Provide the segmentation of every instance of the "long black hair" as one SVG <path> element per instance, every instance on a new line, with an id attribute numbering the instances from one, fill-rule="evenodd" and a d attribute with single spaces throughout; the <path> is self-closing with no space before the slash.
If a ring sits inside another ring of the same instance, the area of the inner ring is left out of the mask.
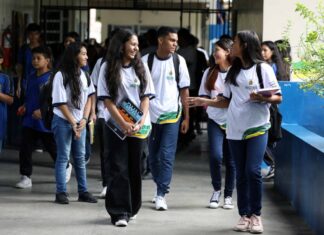
<path id="1" fill-rule="evenodd" d="M 283 64 L 284 74 L 282 78 L 283 81 L 288 81 L 290 80 L 291 72 L 291 64 L 292 60 L 291 53 L 291 47 L 289 41 L 285 39 L 281 40 L 279 40 L 275 41 L 275 43 L 281 56 Z"/>
<path id="2" fill-rule="evenodd" d="M 209 91 L 211 91 L 215 89 L 215 83 L 218 76 L 219 70 L 220 72 L 220 68 L 218 64 L 214 64 L 216 65 L 211 66 L 209 70 L 205 84 L 205 88 Z M 232 39 L 228 38 L 223 38 L 221 39 L 215 43 L 215 50 L 217 46 L 228 52 L 231 50 L 233 43 Z M 227 57 L 227 61 L 231 64 L 231 58 L 229 54 Z"/>
<path id="3" fill-rule="evenodd" d="M 285 75 L 283 62 L 280 54 L 278 48 L 274 42 L 270 41 L 265 41 L 261 43 L 261 46 L 265 46 L 269 48 L 271 50 L 272 54 L 270 64 L 273 63 L 275 64 L 277 68 L 276 75 L 278 81 L 284 80 L 284 77 Z"/>
<path id="4" fill-rule="evenodd" d="M 120 29 L 115 34 L 112 38 L 110 44 L 108 48 L 107 54 L 105 59 L 107 63 L 106 78 L 106 83 L 109 90 L 110 96 L 113 102 L 116 102 L 118 94 L 118 89 L 121 84 L 121 70 L 123 65 L 124 49 L 125 43 L 135 34 L 129 31 Z M 131 60 L 131 65 L 135 71 L 137 76 L 140 81 L 140 92 L 139 96 L 143 95 L 147 85 L 145 70 L 141 57 L 139 52 L 137 52 L 135 58 Z"/>
<path id="5" fill-rule="evenodd" d="M 81 48 L 86 48 L 85 44 L 79 42 L 75 42 L 70 44 L 69 45 L 64 52 L 59 70 L 62 73 L 63 77 L 63 83 L 69 85 L 71 92 L 71 101 L 74 107 L 78 109 L 80 109 L 81 97 L 81 87 L 82 85 L 80 77 L 81 73 L 80 64 L 79 66 L 78 56 L 81 51 Z"/>
<path id="6" fill-rule="evenodd" d="M 257 35 L 254 31 L 246 30 L 237 33 L 236 37 L 239 41 L 240 45 L 242 48 L 242 60 L 247 64 L 251 66 L 255 64 L 261 63 L 264 62 L 263 59 L 261 52 L 261 47 L 259 39 Z M 236 79 L 239 73 L 243 66 L 242 62 L 240 58 L 234 58 L 231 69 L 229 71 L 226 77 L 226 82 L 228 82 L 233 85 L 237 86 L 237 84 Z"/>

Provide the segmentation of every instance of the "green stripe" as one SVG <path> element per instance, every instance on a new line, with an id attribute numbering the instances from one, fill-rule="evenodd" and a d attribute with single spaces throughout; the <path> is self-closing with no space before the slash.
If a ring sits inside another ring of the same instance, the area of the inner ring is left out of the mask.
<path id="1" fill-rule="evenodd" d="M 251 138 L 251 136 L 253 137 L 254 135 L 258 135 L 259 132 L 260 134 L 260 135 L 265 133 L 266 131 L 270 129 L 271 125 L 270 124 L 266 124 L 258 127 L 254 127 L 247 130 L 243 133 L 243 139 L 247 139 Z"/>
<path id="2" fill-rule="evenodd" d="M 157 123 L 160 123 L 167 120 L 172 120 L 177 119 L 179 113 L 177 112 L 168 112 L 170 113 L 166 113 L 161 115 L 160 116 L 157 121 Z"/>

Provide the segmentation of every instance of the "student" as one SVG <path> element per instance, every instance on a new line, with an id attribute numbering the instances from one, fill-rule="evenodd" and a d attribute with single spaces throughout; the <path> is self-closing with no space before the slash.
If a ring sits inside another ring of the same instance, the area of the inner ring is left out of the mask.
<path id="1" fill-rule="evenodd" d="M 292 72 L 291 67 L 292 60 L 291 53 L 291 47 L 289 41 L 280 39 L 280 40 L 275 41 L 275 43 L 278 48 L 279 53 L 281 57 L 283 64 L 283 68 L 284 72 L 283 76 L 281 80 L 284 81 L 290 81 Z"/>
<path id="2" fill-rule="evenodd" d="M 283 62 L 281 56 L 275 43 L 271 41 L 265 41 L 261 43 L 262 52 L 262 56 L 263 58 L 273 69 L 278 81 L 286 80 L 285 79 L 285 75 Z"/>
<path id="3" fill-rule="evenodd" d="M 66 49 L 62 59 L 62 63 L 54 77 L 52 95 L 54 110 L 53 108 L 54 115 L 52 123 L 52 129 L 57 147 L 57 158 L 55 166 L 56 186 L 56 195 L 55 202 L 61 204 L 69 204 L 66 186 L 66 166 L 69 160 L 70 152 L 74 160 L 74 167 L 78 184 L 78 190 L 79 196 L 77 200 L 83 202 L 96 203 L 97 199 L 93 197 L 93 195 L 87 191 L 87 186 L 85 160 L 85 138 L 86 134 L 85 127 L 88 120 L 91 106 L 91 96 L 95 91 L 92 81 L 88 79 L 85 73 L 80 67 L 87 65 L 87 51 L 85 45 L 78 43 L 71 43 Z"/>
<path id="4" fill-rule="evenodd" d="M 24 103 L 19 109 L 24 111 L 23 121 L 22 138 L 19 155 L 21 180 L 16 185 L 17 188 L 23 189 L 32 187 L 32 182 L 31 178 L 32 172 L 32 154 L 37 140 L 41 140 L 45 148 L 49 153 L 55 163 L 56 157 L 56 146 L 53 135 L 50 130 L 46 129 L 42 120 L 40 109 L 40 104 L 39 99 L 41 87 L 50 79 L 51 73 L 51 52 L 49 48 L 43 46 L 32 49 L 32 65 L 36 71 L 29 76 L 28 84 L 26 88 Z"/>
<path id="5" fill-rule="evenodd" d="M 235 57 L 232 66 L 227 75 L 225 89 L 223 95 L 225 99 L 230 99 L 227 118 L 227 126 L 226 131 L 231 153 L 234 157 L 236 169 L 237 193 L 239 214 L 241 217 L 238 223 L 234 228 L 235 231 L 249 231 L 252 233 L 263 233 L 263 227 L 261 218 L 262 198 L 262 189 L 261 166 L 267 143 L 268 136 L 267 132 L 270 127 L 269 119 L 270 115 L 269 110 L 270 104 L 276 104 L 280 103 L 282 99 L 280 89 L 275 75 L 271 66 L 265 63 L 261 63 L 262 59 L 260 42 L 256 33 L 251 31 L 241 31 L 235 37 L 231 55 Z M 261 68 L 262 81 L 264 88 L 279 88 L 278 92 L 268 97 L 256 93 L 255 91 L 261 87 L 257 74 L 257 63 Z"/>
<path id="6" fill-rule="evenodd" d="M 109 117 L 106 117 L 106 122 L 110 117 L 119 125 L 127 136 L 124 140 L 120 139 L 110 128 L 106 126 L 107 146 L 109 152 L 109 156 L 104 156 L 108 163 L 107 178 L 106 208 L 111 218 L 111 222 L 116 226 L 122 227 L 127 226 L 129 219 L 134 219 L 138 212 L 141 206 L 141 158 L 145 141 L 151 129 L 151 125 L 148 112 L 149 106 L 149 99 L 154 97 L 154 89 L 149 71 L 146 65 L 143 64 L 140 57 L 138 43 L 138 37 L 129 31 L 119 30 L 113 37 L 110 43 L 105 61 L 100 70 L 97 95 L 99 99 L 103 99 L 106 106 L 109 112 Z M 124 120 L 118 111 L 117 107 L 126 97 L 136 106 L 143 111 L 143 115 L 141 121 L 134 125 Z"/>
<path id="7" fill-rule="evenodd" d="M 206 70 L 203 76 L 199 91 L 199 97 L 189 97 L 189 98 L 195 106 L 207 106 L 208 122 L 207 126 L 208 134 L 210 159 L 209 164 L 212 181 L 212 185 L 214 190 L 210 200 L 209 207 L 212 208 L 218 208 L 220 203 L 222 177 L 221 176 L 222 163 L 223 157 L 225 158 L 226 168 L 225 186 L 224 195 L 224 200 L 223 209 L 233 209 L 232 196 L 235 178 L 235 168 L 233 156 L 229 153 L 228 142 L 225 138 L 227 108 L 221 108 L 213 107 L 214 99 L 219 95 L 223 93 L 225 80 L 226 76 L 231 64 L 230 52 L 233 42 L 231 39 L 221 39 L 215 43 L 215 51 L 213 55 L 216 63 L 214 66 Z"/>
<path id="8" fill-rule="evenodd" d="M 172 175 L 173 167 L 177 145 L 179 126 L 181 133 L 185 134 L 188 130 L 189 126 L 189 110 L 187 104 L 185 103 L 186 99 L 189 95 L 189 89 L 190 81 L 188 69 L 184 58 L 178 54 L 174 54 L 177 46 L 178 37 L 176 31 L 172 28 L 162 26 L 158 31 L 158 48 L 153 58 L 151 72 L 153 82 L 156 93 L 156 98 L 150 104 L 150 114 L 152 122 L 152 132 L 149 138 L 149 159 L 152 176 L 157 188 L 156 194 L 152 200 L 155 204 L 156 210 L 167 210 L 167 205 L 165 196 L 169 191 Z M 149 54 L 142 58 L 143 62 L 148 62 Z M 178 65 L 173 64 L 176 57 L 178 61 Z M 182 112 L 184 117 L 180 124 L 180 119 Z M 176 69 L 180 72 L 176 75 Z"/>
<path id="9" fill-rule="evenodd" d="M 7 105 L 11 105 L 13 102 L 14 91 L 13 88 L 13 84 L 10 79 L 8 75 L 4 74 L 1 70 L 2 70 L 1 66 L 3 63 L 3 52 L 1 48 L 0 49 L 0 153 L 1 153 L 3 145 L 4 140 L 6 136 L 7 118 Z"/>
<path id="10" fill-rule="evenodd" d="M 19 50 L 18 55 L 18 60 L 16 68 L 17 73 L 18 77 L 17 87 L 16 94 L 18 98 L 22 98 L 23 100 L 23 96 L 21 96 L 25 90 L 27 85 L 28 80 L 28 76 L 32 73 L 36 71 L 35 70 L 32 64 L 32 49 L 41 46 L 42 42 L 41 37 L 41 30 L 40 25 L 39 25 L 35 23 L 32 23 L 28 25 L 26 30 L 27 36 L 29 42 L 28 44 L 24 44 Z"/>

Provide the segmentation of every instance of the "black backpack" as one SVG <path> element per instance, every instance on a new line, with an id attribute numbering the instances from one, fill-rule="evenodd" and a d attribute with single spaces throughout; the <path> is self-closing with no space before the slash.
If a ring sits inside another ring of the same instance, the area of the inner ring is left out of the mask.
<path id="1" fill-rule="evenodd" d="M 179 89 L 179 82 L 180 78 L 179 73 L 179 68 L 180 62 L 179 57 L 177 53 L 173 53 L 172 55 L 173 59 L 173 62 L 175 71 L 176 81 Z M 149 53 L 147 63 L 150 71 L 152 70 L 153 62 L 155 53 L 153 52 L 154 53 Z"/>
<path id="2" fill-rule="evenodd" d="M 40 103 L 40 109 L 42 118 L 45 128 L 51 130 L 51 124 L 54 116 L 53 109 L 54 108 L 52 104 L 52 95 L 53 81 L 56 73 L 52 73 L 49 80 L 40 88 L 40 97 L 39 95 Z M 89 87 L 91 83 L 91 79 L 89 73 L 85 71 L 84 70 L 87 80 L 88 87 Z M 63 82 L 65 89 L 69 81 L 65 78 L 68 77 L 63 73 L 62 72 L 63 78 Z"/>
<path id="3" fill-rule="evenodd" d="M 270 119 L 271 127 L 268 132 L 268 143 L 274 143 L 280 141 L 282 138 L 282 129 L 281 131 L 282 116 L 279 110 L 278 105 L 274 104 L 271 104 L 270 109 Z M 264 88 L 264 87 L 261 70 L 261 64 L 257 64 L 256 70 L 260 87 L 261 89 Z"/>

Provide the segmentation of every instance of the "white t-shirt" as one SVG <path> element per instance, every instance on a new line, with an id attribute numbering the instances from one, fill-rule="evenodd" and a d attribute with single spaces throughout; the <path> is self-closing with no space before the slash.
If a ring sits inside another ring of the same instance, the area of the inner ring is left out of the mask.
<path id="1" fill-rule="evenodd" d="M 178 85 L 180 89 L 184 88 L 188 88 L 190 85 L 190 80 L 187 66 L 185 61 L 183 57 L 179 55 L 179 84 L 177 84 L 172 56 L 166 59 L 158 59 L 155 54 L 154 56 L 151 73 L 152 78 L 154 86 L 156 93 L 155 99 L 151 101 L 150 106 L 150 110 L 151 122 L 159 124 L 173 123 L 177 122 L 181 115 L 181 111 L 182 107 L 179 97 L 180 96 L 178 87 Z M 148 55 L 145 55 L 142 59 L 144 63 L 147 63 Z"/>
<path id="2" fill-rule="evenodd" d="M 224 85 L 227 72 L 218 72 L 218 76 L 214 85 L 214 90 L 210 91 L 206 89 L 206 81 L 208 77 L 209 69 L 211 68 L 207 68 L 203 75 L 203 76 L 199 91 L 199 96 L 207 96 L 207 97 L 212 99 L 217 97 L 218 95 L 223 93 L 224 91 Z M 220 108 L 209 106 L 208 106 L 206 111 L 208 115 L 208 117 L 214 121 L 219 125 L 225 129 L 227 112 L 227 108 Z"/>
<path id="3" fill-rule="evenodd" d="M 223 95 L 227 98 L 231 98 L 227 115 L 227 128 L 226 126 L 227 139 L 234 140 L 240 140 L 247 139 L 264 134 L 270 127 L 270 114 L 269 110 L 270 104 L 266 103 L 254 102 L 248 100 L 251 92 L 260 88 L 255 65 L 250 68 L 246 69 L 241 69 L 236 79 L 238 86 L 227 83 L 225 83 L 225 87 Z M 267 63 L 261 63 L 261 70 L 264 87 L 265 88 L 275 87 L 280 89 L 277 94 L 282 94 L 275 75 L 272 68 Z"/>
<path id="4" fill-rule="evenodd" d="M 67 120 L 63 113 L 61 111 L 58 107 L 60 105 L 65 104 L 67 105 L 69 110 L 76 121 L 79 122 L 83 118 L 83 114 L 86 103 L 89 96 L 95 93 L 95 89 L 93 85 L 92 80 L 89 87 L 88 84 L 87 79 L 85 73 L 81 68 L 81 75 L 80 77 L 82 84 L 81 92 L 80 109 L 78 109 L 72 104 L 71 100 L 71 93 L 69 85 L 64 86 L 62 73 L 59 71 L 56 73 L 53 82 L 52 99 L 52 103 L 54 107 L 53 112 L 60 117 Z"/>
<path id="5" fill-rule="evenodd" d="M 103 58 L 104 57 L 102 57 L 98 59 L 93 69 L 91 76 L 91 78 L 93 82 L 95 87 L 97 88 L 98 81 L 100 69 Z M 97 100 L 97 116 L 98 118 L 102 118 L 107 119 L 108 115 L 108 111 L 104 104 L 105 103 L 101 100 Z"/>
<path id="6" fill-rule="evenodd" d="M 123 67 L 121 70 L 121 85 L 118 90 L 118 96 L 116 100 L 117 107 L 120 102 L 126 98 L 130 99 L 139 109 L 141 104 L 140 95 L 140 81 L 137 76 L 133 67 Z M 106 62 L 101 66 L 100 70 L 98 83 L 97 92 L 98 99 L 104 100 L 105 99 L 110 99 L 110 94 L 106 82 L 106 72 L 107 64 Z M 145 73 L 146 71 L 147 86 L 144 93 L 144 96 L 148 96 L 151 99 L 155 97 L 155 93 L 154 88 L 148 67 L 144 63 Z M 146 138 L 150 132 L 151 128 L 150 115 L 146 114 L 146 119 L 143 126 L 138 132 L 133 135 L 133 137 Z M 104 118 L 107 122 L 111 115 L 108 111 L 108 116 Z"/>

